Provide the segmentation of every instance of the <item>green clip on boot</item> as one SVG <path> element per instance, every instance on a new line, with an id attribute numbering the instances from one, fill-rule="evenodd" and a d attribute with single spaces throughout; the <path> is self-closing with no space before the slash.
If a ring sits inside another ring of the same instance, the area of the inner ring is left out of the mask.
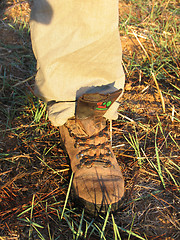
<path id="1" fill-rule="evenodd" d="M 101 94 L 97 93 L 91 94 L 85 94 L 78 99 L 75 117 L 68 120 L 64 125 L 60 127 L 60 133 L 62 140 L 70 159 L 71 168 L 74 175 L 73 182 L 73 191 L 76 202 L 85 207 L 85 209 L 93 214 L 97 212 L 105 212 L 110 204 L 113 211 L 117 210 L 121 199 L 124 193 L 124 182 L 122 173 L 111 147 L 109 136 L 109 132 L 107 128 L 106 120 L 103 116 L 111 105 L 118 98 L 122 91 L 122 89 L 111 94 Z"/>

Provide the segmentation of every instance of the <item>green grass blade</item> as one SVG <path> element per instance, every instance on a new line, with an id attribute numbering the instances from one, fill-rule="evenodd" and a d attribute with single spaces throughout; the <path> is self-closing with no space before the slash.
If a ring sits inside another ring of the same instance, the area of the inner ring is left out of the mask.
<path id="1" fill-rule="evenodd" d="M 180 91 L 180 88 L 175 85 L 171 83 L 170 82 L 171 85 L 179 91 Z"/>
<path id="2" fill-rule="evenodd" d="M 169 135 L 172 140 L 178 149 L 180 150 L 180 147 L 172 136 L 170 132 Z"/>
<path id="3" fill-rule="evenodd" d="M 179 184 L 178 184 L 173 176 L 169 170 L 165 167 L 164 168 L 171 178 L 176 186 L 178 191 L 180 192 L 180 188 Z"/>
<path id="4" fill-rule="evenodd" d="M 84 209 L 83 209 L 81 217 L 80 222 L 78 229 L 77 236 L 76 240 L 77 240 L 80 235 L 81 237 L 83 233 L 82 230 L 82 225 L 84 217 Z"/>
<path id="5" fill-rule="evenodd" d="M 109 205 L 108 209 L 105 220 L 103 225 L 101 234 L 100 238 L 101 240 L 104 235 L 104 233 L 107 223 L 111 209 L 111 205 Z"/>
<path id="6" fill-rule="evenodd" d="M 32 220 L 33 212 L 34 204 L 35 194 L 33 194 L 32 202 L 31 207 L 30 220 Z"/>
<path id="7" fill-rule="evenodd" d="M 36 227 L 35 225 L 32 225 L 33 227 L 36 231 L 41 240 L 46 240 L 40 232 Z"/>
<path id="8" fill-rule="evenodd" d="M 99 226 L 95 223 L 94 224 L 94 225 L 98 231 L 100 235 L 101 236 L 103 237 L 99 239 L 102 239 L 106 240 L 106 239 L 103 233 L 102 232 L 102 231 Z"/>
<path id="9" fill-rule="evenodd" d="M 19 214 L 18 215 L 17 217 L 19 217 L 30 211 L 32 207 L 30 207 L 28 208 Z"/>
<path id="10" fill-rule="evenodd" d="M 63 175 L 60 175 L 57 171 L 52 168 L 42 159 L 38 156 L 37 157 L 38 159 L 51 170 L 56 174 L 62 178 L 65 179 L 61 176 Z"/>
<path id="11" fill-rule="evenodd" d="M 165 140 L 166 146 L 167 148 L 167 141 L 165 136 L 164 133 L 162 126 L 162 124 L 158 115 L 157 113 L 156 115 L 157 117 L 160 130 Z"/>
<path id="12" fill-rule="evenodd" d="M 157 162 L 158 168 L 158 173 L 164 188 L 165 188 L 165 183 L 163 177 L 161 168 L 161 164 L 159 156 L 159 153 L 157 145 L 157 139 L 158 129 L 158 125 L 156 129 L 155 140 L 155 149 Z"/>
<path id="13" fill-rule="evenodd" d="M 114 233 L 115 235 L 115 239 L 113 240 L 118 240 L 118 239 L 121 240 L 121 238 L 116 222 L 115 224 L 115 220 L 113 214 L 110 216 L 112 216 L 113 226 Z M 119 238 L 117 238 L 117 237 L 118 237 Z"/>
<path id="14" fill-rule="evenodd" d="M 135 212 L 131 225 L 130 232 L 128 238 L 128 240 L 130 240 L 132 230 L 134 222 L 136 215 L 136 214 Z"/>
<path id="15" fill-rule="evenodd" d="M 168 157 L 169 163 L 169 164 L 174 165 L 172 166 L 176 167 L 177 170 L 180 171 L 180 166 L 179 166 L 170 159 Z"/>
<path id="16" fill-rule="evenodd" d="M 69 184 L 68 189 L 66 196 L 65 202 L 64 205 L 61 216 L 61 220 L 63 218 L 64 212 L 66 207 L 70 192 L 72 184 L 73 176 L 73 172 L 72 172 Z"/>

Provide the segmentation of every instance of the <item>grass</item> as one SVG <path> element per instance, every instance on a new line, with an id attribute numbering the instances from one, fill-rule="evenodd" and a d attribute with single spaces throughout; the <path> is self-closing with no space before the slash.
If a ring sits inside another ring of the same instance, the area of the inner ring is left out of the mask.
<path id="1" fill-rule="evenodd" d="M 180 120 L 179 55 L 179 42 L 180 38 L 179 25 L 179 2 L 174 0 L 152 1 L 133 0 L 119 1 L 120 21 L 119 27 L 123 49 L 123 64 L 126 74 L 126 81 L 125 92 L 119 106 L 119 119 L 112 122 L 112 142 L 117 159 L 122 169 L 125 178 L 126 190 L 122 205 L 117 214 L 111 213 L 110 208 L 105 215 L 94 218 L 75 206 L 71 199 L 70 193 L 71 183 L 71 174 L 69 170 L 68 159 L 61 146 L 59 138 L 59 130 L 51 125 L 48 119 L 45 104 L 33 94 L 34 77 L 36 73 L 36 64 L 31 47 L 28 22 L 30 9 L 27 1 L 3 0 L 0 4 L 0 113 L 0 232 L 0 239 L 90 239 L 179 239 L 180 235 L 179 212 L 180 191 L 179 184 L 180 169 L 179 165 L 180 139 L 180 131 L 179 124 Z"/>

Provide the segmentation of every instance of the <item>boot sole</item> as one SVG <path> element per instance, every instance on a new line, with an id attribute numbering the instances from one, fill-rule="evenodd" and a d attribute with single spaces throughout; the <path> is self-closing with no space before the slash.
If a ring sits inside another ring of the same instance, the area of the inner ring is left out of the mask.
<path id="1" fill-rule="evenodd" d="M 72 186 L 71 192 L 71 196 L 74 203 L 79 209 L 84 209 L 86 213 L 90 214 L 91 216 L 96 217 L 101 214 L 103 215 L 106 214 L 109 208 L 109 205 L 107 204 L 98 204 L 90 202 L 78 197 L 75 193 L 75 191 Z M 111 212 L 113 212 L 113 213 L 120 209 L 123 204 L 123 196 L 119 201 L 112 204 L 111 205 Z"/>

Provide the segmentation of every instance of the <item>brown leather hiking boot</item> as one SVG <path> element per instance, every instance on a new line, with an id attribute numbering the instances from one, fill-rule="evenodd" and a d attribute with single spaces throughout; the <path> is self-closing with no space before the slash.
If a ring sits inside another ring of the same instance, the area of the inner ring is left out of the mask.
<path id="1" fill-rule="evenodd" d="M 92 213 L 99 212 L 103 212 L 107 210 L 110 203 L 113 211 L 118 209 L 120 201 L 124 193 L 124 182 L 121 170 L 114 155 L 110 144 L 109 133 L 107 127 L 106 120 L 103 116 L 112 103 L 116 100 L 122 91 L 120 90 L 108 95 L 100 94 L 85 94 L 78 99 L 77 105 L 76 116 L 68 120 L 64 125 L 60 127 L 60 134 L 65 147 L 70 159 L 71 169 L 74 174 L 73 183 L 73 191 L 75 199 L 80 205 L 85 207 L 85 209 Z"/>

